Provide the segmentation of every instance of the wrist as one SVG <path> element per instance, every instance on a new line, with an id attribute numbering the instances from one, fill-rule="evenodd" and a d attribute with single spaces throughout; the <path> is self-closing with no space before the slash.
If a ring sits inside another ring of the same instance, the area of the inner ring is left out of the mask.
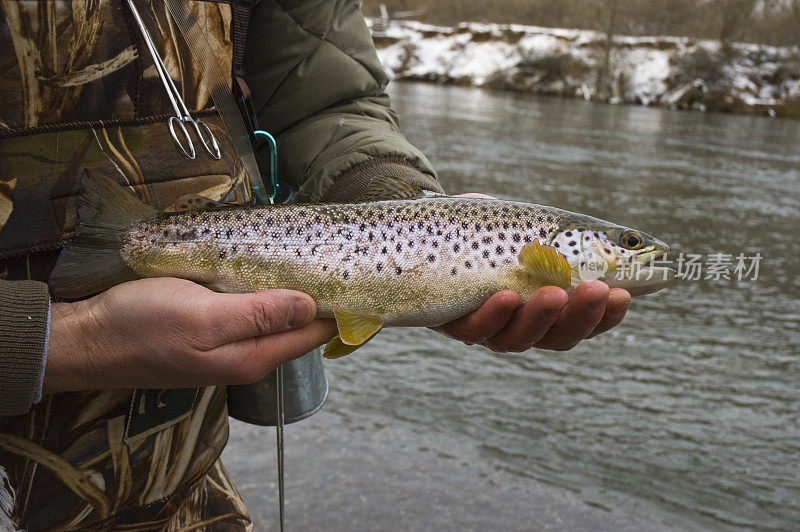
<path id="1" fill-rule="evenodd" d="M 109 375 L 104 375 L 97 359 L 97 355 L 108 351 L 109 346 L 103 347 L 100 343 L 100 326 L 95 302 L 91 299 L 72 303 L 55 303 L 51 304 L 50 335 L 43 384 L 43 393 L 47 394 L 66 391 L 75 391 L 98 388 L 99 379 L 103 378 L 107 379 Z"/>

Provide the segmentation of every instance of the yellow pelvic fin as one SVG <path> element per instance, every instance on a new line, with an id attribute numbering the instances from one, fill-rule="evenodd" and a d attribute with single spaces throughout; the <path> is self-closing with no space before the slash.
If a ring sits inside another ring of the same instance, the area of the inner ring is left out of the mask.
<path id="1" fill-rule="evenodd" d="M 520 263 L 530 276 L 534 278 L 537 284 L 544 286 L 557 286 L 565 289 L 571 285 L 571 267 L 565 257 L 550 245 L 540 245 L 536 240 L 525 245 L 520 252 L 519 257 Z"/>
<path id="2" fill-rule="evenodd" d="M 344 344 L 355 346 L 359 346 L 368 340 L 378 332 L 383 326 L 383 320 L 377 316 L 371 315 L 362 315 L 339 309 L 334 309 L 334 313 L 336 320 L 341 340 Z"/>
<path id="3" fill-rule="evenodd" d="M 325 347 L 323 355 L 326 359 L 335 359 L 343 357 L 353 352 L 364 344 L 356 345 L 348 345 L 342 342 L 340 337 L 337 335 Z"/>

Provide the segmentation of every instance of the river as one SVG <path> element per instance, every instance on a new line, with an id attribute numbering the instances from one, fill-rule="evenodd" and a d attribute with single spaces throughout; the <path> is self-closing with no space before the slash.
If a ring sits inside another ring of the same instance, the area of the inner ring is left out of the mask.
<path id="1" fill-rule="evenodd" d="M 700 254 L 705 266 L 700 280 L 682 280 L 656 294 L 635 299 L 623 325 L 566 353 L 532 351 L 521 354 L 495 354 L 479 347 L 468 347 L 425 329 L 388 329 L 352 356 L 326 363 L 335 409 L 446 438 L 451 455 L 470 454 L 504 472 L 570 492 L 590 505 L 628 515 L 646 523 L 680 529 L 788 529 L 800 526 L 800 248 L 800 122 L 753 117 L 677 112 L 644 107 L 599 105 L 581 101 L 413 83 L 394 83 L 389 87 L 405 135 L 433 160 L 445 189 L 454 193 L 474 191 L 573 210 L 644 230 L 672 244 L 675 254 Z M 707 278 L 709 261 L 718 253 L 751 258 L 760 253 L 758 276 L 732 280 Z"/>

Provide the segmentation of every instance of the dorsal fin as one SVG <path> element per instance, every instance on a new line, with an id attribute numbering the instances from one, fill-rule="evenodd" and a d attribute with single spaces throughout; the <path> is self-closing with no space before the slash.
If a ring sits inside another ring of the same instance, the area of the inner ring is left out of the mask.
<path id="1" fill-rule="evenodd" d="M 186 194 L 186 195 L 179 197 L 170 208 L 166 209 L 167 212 L 171 211 L 176 212 L 184 212 L 192 210 L 204 210 L 223 207 L 227 205 L 204 196 L 196 194 Z"/>

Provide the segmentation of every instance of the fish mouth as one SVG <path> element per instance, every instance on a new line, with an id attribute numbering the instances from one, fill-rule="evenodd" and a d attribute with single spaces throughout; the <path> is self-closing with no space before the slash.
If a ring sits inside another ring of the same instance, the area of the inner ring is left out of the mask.
<path id="1" fill-rule="evenodd" d="M 670 249 L 668 245 L 659 242 L 640 252 L 624 265 L 607 272 L 604 280 L 608 286 L 612 288 L 616 287 L 625 289 L 633 296 L 649 294 L 664 288 L 675 280 L 677 272 L 669 266 L 670 262 L 668 256 Z"/>

